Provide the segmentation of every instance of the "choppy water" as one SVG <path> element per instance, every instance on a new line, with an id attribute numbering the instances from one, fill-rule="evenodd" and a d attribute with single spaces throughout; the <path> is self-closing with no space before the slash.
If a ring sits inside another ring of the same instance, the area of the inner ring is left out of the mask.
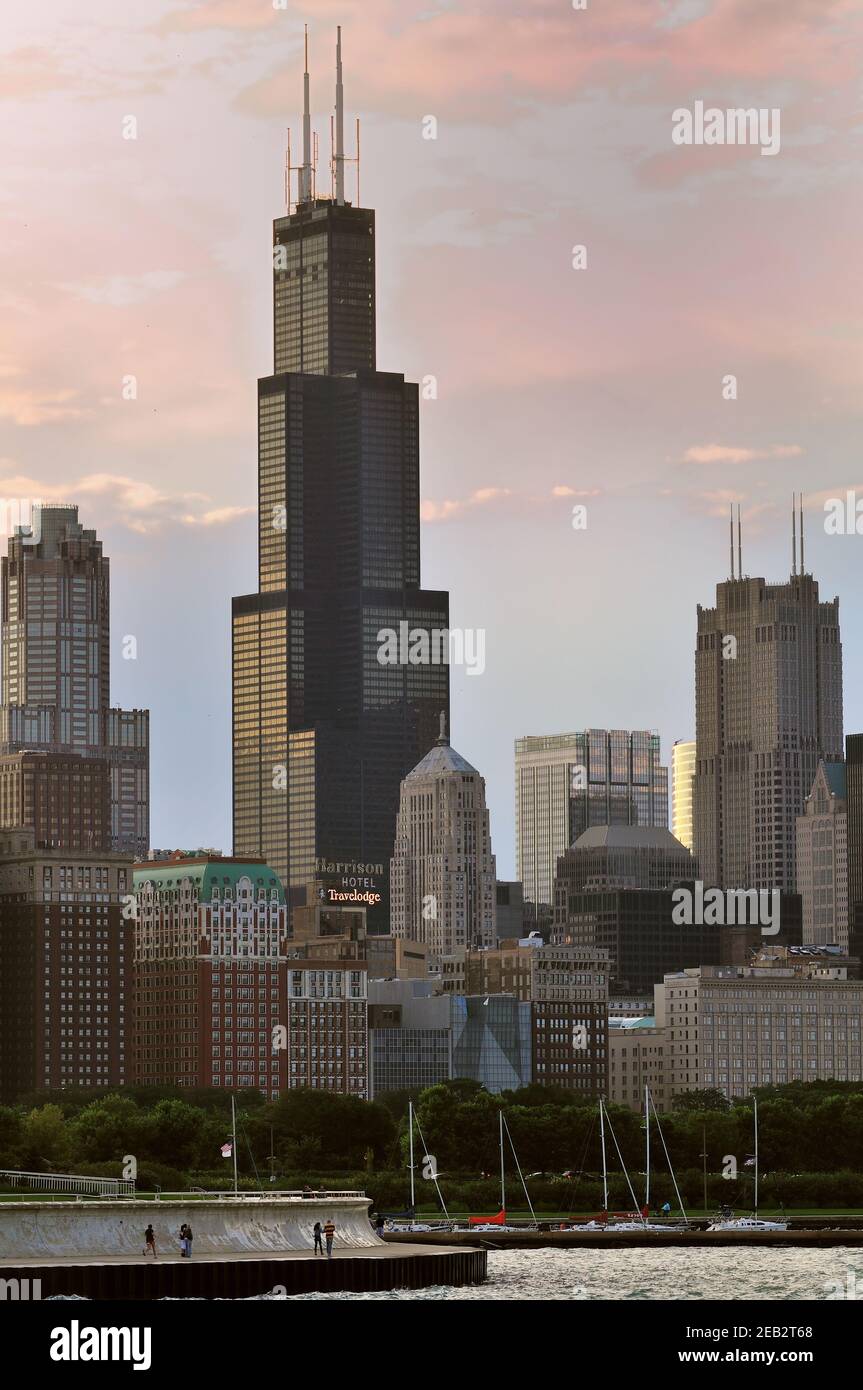
<path id="1" fill-rule="evenodd" d="M 686 1300 L 825 1300 L 835 1294 L 833 1280 L 846 1289 L 849 1271 L 863 1290 L 863 1250 L 859 1249 L 736 1249 L 614 1250 L 550 1250 L 489 1252 L 488 1261 L 489 1280 L 484 1286 L 466 1288 L 434 1287 L 422 1290 L 396 1290 L 384 1293 L 318 1293 L 296 1296 L 287 1301 L 405 1301 L 610 1300 L 619 1301 Z"/>

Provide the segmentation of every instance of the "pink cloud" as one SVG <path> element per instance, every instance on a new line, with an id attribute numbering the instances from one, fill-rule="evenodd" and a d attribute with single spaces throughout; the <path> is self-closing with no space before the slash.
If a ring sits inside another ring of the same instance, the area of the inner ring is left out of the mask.
<path id="1" fill-rule="evenodd" d="M 148 534 L 172 524 L 188 527 L 219 527 L 256 513 L 255 507 L 207 506 L 211 499 L 204 494 L 189 492 L 170 493 L 159 489 L 147 481 L 122 475 L 100 473 L 85 475 L 61 484 L 42 481 L 24 474 L 11 472 L 2 477 L 2 470 L 15 468 L 11 460 L 0 460 L 0 501 L 11 499 L 28 503 L 74 502 L 79 504 L 79 517 L 87 524 L 97 524 L 118 523 L 139 534 Z M 19 508 L 0 509 L 0 521 L 17 522 Z"/>
<path id="2" fill-rule="evenodd" d="M 617 0 L 611 8 L 592 4 L 579 13 L 559 0 L 532 0 L 531 4 L 478 0 L 467 6 L 431 11 L 425 0 L 366 0 L 361 4 L 319 0 L 311 33 L 315 73 L 330 72 L 332 32 L 337 21 L 343 23 L 352 99 L 360 107 L 417 115 L 419 107 L 442 118 L 486 121 L 517 118 L 520 98 L 569 102 L 589 84 L 603 83 L 620 89 L 636 71 L 641 85 L 648 78 L 654 94 L 668 96 L 696 82 L 802 80 L 827 91 L 856 73 L 855 45 L 863 20 L 855 0 L 796 0 L 756 9 L 746 0 L 717 0 L 707 14 L 673 28 L 662 25 L 667 11 L 655 0 Z M 264 27 L 263 13 L 232 0 L 182 10 L 184 27 L 248 29 Z M 240 107 L 261 116 L 283 112 L 285 83 L 296 79 L 296 57 L 290 56 L 287 67 L 252 83 L 240 97 Z"/>
<path id="3" fill-rule="evenodd" d="M 776 445 L 763 448 L 739 447 L 710 444 L 689 447 L 683 456 L 685 462 L 703 464 L 726 463 L 739 464 L 758 460 L 790 458 L 800 456 L 803 452 L 802 447 L 795 445 Z"/>

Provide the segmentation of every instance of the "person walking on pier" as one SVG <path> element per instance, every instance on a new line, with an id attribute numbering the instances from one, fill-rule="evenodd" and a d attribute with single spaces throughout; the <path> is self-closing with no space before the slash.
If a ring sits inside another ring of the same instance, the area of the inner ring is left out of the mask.
<path id="1" fill-rule="evenodd" d="M 314 1225 L 313 1231 L 314 1239 L 314 1253 L 316 1257 L 320 1253 L 323 1257 L 322 1230 L 321 1222 L 317 1221 Z"/>
<path id="2" fill-rule="evenodd" d="M 379 1238 L 383 1238 L 385 1223 L 383 1215 L 378 1213 L 375 1224 L 375 1232 Z"/>
<path id="3" fill-rule="evenodd" d="M 188 1223 L 186 1226 L 185 1249 L 186 1257 L 191 1259 L 192 1253 L 193 1232 L 191 1227 Z"/>
<path id="4" fill-rule="evenodd" d="M 326 1250 L 328 1259 L 332 1258 L 333 1241 L 336 1228 L 331 1217 L 325 1224 L 323 1230 L 326 1242 Z"/>
<path id="5" fill-rule="evenodd" d="M 155 1235 L 153 1225 L 149 1224 L 144 1234 L 145 1246 L 142 1253 L 145 1257 L 151 1249 L 154 1258 L 157 1258 L 155 1242 Z"/>
<path id="6" fill-rule="evenodd" d="M 187 1226 L 185 1222 L 180 1226 L 179 1234 L 180 1252 L 182 1257 L 186 1257 L 187 1253 Z"/>

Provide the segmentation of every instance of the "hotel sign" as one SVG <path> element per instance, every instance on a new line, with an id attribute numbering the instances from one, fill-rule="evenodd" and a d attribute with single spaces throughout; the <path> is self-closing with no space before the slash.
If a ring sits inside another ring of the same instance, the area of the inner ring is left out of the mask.
<path id="1" fill-rule="evenodd" d="M 337 882 L 327 882 L 319 888 L 318 895 L 320 900 L 332 904 L 354 904 L 372 907 L 377 905 L 383 900 L 375 879 L 383 875 L 383 864 L 352 861 L 331 861 L 319 858 L 315 862 L 315 874 Z"/>

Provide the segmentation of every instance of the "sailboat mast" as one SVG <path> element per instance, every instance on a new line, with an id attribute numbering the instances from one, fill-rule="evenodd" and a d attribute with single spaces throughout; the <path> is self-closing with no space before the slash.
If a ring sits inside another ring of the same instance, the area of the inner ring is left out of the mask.
<path id="1" fill-rule="evenodd" d="M 759 1164 L 758 1137 L 758 1122 L 757 1099 L 753 1096 L 754 1118 L 755 1154 L 755 1175 L 754 1198 L 754 1213 L 757 1218 L 758 1206 L 758 1186 Z"/>
<path id="2" fill-rule="evenodd" d="M 645 1084 L 645 1100 L 644 1104 L 645 1122 L 646 1152 L 646 1176 L 645 1205 L 649 1216 L 650 1204 L 650 1132 L 649 1109 L 650 1100 L 648 1087 Z"/>
<path id="3" fill-rule="evenodd" d="M 505 1212 L 506 1206 L 505 1183 L 504 1152 L 503 1127 L 503 1111 L 501 1107 L 499 1111 L 499 1129 L 501 1181 L 501 1210 Z"/>
<path id="4" fill-rule="evenodd" d="M 237 1155 L 236 1117 L 235 1100 L 233 1094 L 231 1098 L 232 1106 L 232 1147 L 233 1161 L 234 1183 L 234 1196 L 238 1195 Z"/>
<path id="5" fill-rule="evenodd" d="M 415 1213 L 415 1191 L 414 1158 L 413 1133 L 414 1126 L 413 1119 L 413 1108 L 412 1101 L 409 1100 L 409 1154 L 411 1211 L 413 1216 Z"/>
<path id="6" fill-rule="evenodd" d="M 603 1189 L 603 1211 L 608 1212 L 607 1160 L 606 1155 L 604 1118 L 604 1109 L 601 1097 L 599 1102 L 600 1114 L 601 1145 L 602 1157 Z"/>

